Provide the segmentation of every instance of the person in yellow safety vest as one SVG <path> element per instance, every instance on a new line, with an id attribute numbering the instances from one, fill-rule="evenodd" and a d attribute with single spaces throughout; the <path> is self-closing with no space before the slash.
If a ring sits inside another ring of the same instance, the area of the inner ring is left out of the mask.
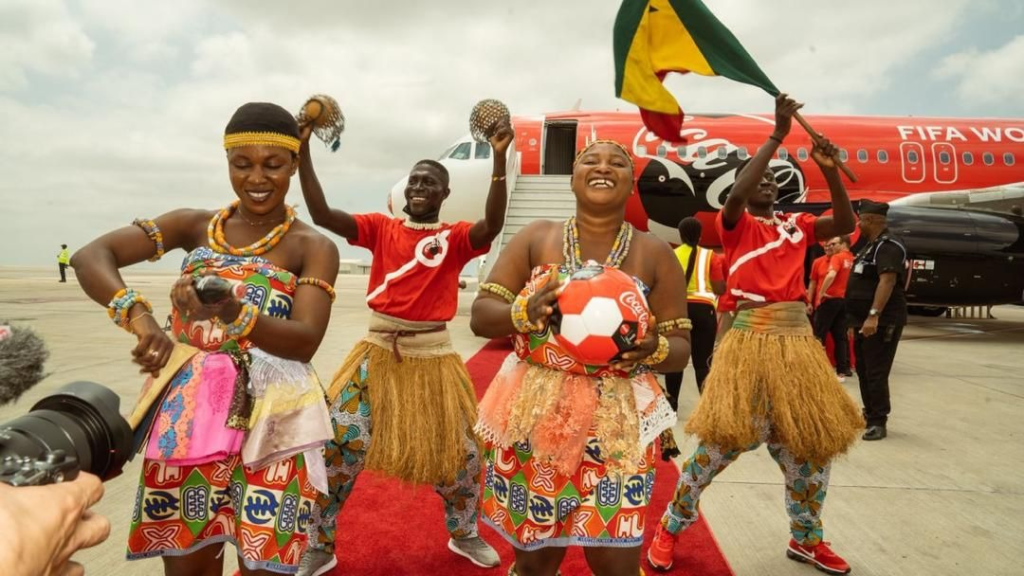
<path id="1" fill-rule="evenodd" d="M 682 242 L 675 253 L 687 277 L 687 301 L 688 315 L 694 325 L 691 331 L 691 358 L 694 368 L 698 391 L 702 391 L 704 381 L 710 370 L 711 357 L 714 347 L 717 327 L 716 306 L 718 296 L 725 292 L 724 257 L 698 245 L 702 232 L 701 222 L 695 218 L 689 217 L 682 220 L 678 227 Z M 670 404 L 676 410 L 683 377 L 683 372 L 665 374 L 666 389 Z"/>
<path id="2" fill-rule="evenodd" d="M 60 278 L 59 283 L 66 283 L 66 269 L 70 263 L 70 256 L 68 248 L 66 244 L 61 244 L 62 251 L 57 255 Z"/>

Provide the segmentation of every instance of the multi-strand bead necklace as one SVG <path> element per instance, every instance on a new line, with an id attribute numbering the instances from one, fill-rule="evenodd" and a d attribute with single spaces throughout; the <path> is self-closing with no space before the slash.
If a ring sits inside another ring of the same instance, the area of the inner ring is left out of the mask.
<path id="1" fill-rule="evenodd" d="M 577 226 L 575 217 L 571 217 L 564 223 L 563 238 L 563 255 L 566 266 L 572 271 L 576 270 L 582 266 L 583 262 L 579 237 L 579 230 Z M 617 234 L 612 248 L 603 265 L 619 269 L 628 255 L 633 234 L 633 227 L 627 222 L 623 222 Z"/>
<path id="2" fill-rule="evenodd" d="M 296 217 L 294 209 L 289 206 L 285 205 L 286 215 L 284 222 L 273 228 L 270 232 L 257 242 L 243 248 L 236 248 L 228 243 L 224 234 L 224 223 L 237 209 L 240 201 L 236 200 L 231 204 L 218 212 L 210 222 L 208 228 L 208 243 L 213 250 L 219 253 L 245 257 L 258 256 L 267 253 L 275 247 L 289 230 Z"/>

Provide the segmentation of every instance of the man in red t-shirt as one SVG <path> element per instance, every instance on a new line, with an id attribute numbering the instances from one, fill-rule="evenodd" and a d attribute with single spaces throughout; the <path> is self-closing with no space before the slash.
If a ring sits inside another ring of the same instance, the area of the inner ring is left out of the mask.
<path id="1" fill-rule="evenodd" d="M 825 253 L 821 256 L 815 259 L 812 263 L 808 286 L 808 294 L 809 300 L 807 308 L 809 316 L 812 315 L 819 304 L 820 300 L 817 296 L 818 289 L 821 285 L 821 283 L 827 273 L 831 256 L 834 252 L 834 245 L 832 239 L 823 245 Z"/>
<path id="2" fill-rule="evenodd" d="M 849 250 L 850 240 L 848 234 L 831 239 L 826 245 L 826 249 L 832 251 L 816 289 L 811 289 L 812 295 L 817 301 L 814 317 L 814 327 L 815 335 L 824 345 L 827 334 L 832 335 L 836 365 L 839 381 L 844 383 L 846 377 L 851 375 L 849 357 L 849 344 L 847 336 L 845 299 L 846 289 L 853 263 L 854 258 Z M 812 285 L 814 284 L 812 271 Z"/>
<path id="3" fill-rule="evenodd" d="M 450 195 L 448 169 L 434 160 L 421 160 L 412 168 L 405 191 L 407 219 L 390 218 L 382 214 L 352 214 L 328 206 L 309 154 L 308 127 L 304 129 L 299 170 L 303 193 L 314 222 L 373 253 L 366 302 L 373 311 L 368 335 L 356 345 L 336 374 L 327 392 L 336 438 L 326 446 L 329 494 L 320 497 L 310 517 L 310 545 L 300 564 L 299 576 L 318 576 L 331 570 L 337 562 L 334 552 L 337 517 L 364 465 L 407 482 L 432 484 L 444 501 L 450 550 L 482 567 L 498 567 L 499 555 L 478 536 L 477 525 L 481 467 L 478 446 L 472 430 L 477 415 L 473 385 L 461 357 L 453 349 L 445 324 L 457 313 L 460 273 L 470 260 L 488 253 L 491 243 L 503 227 L 507 195 L 505 178 L 506 152 L 515 134 L 502 122 L 489 140 L 494 151 L 493 172 L 484 218 L 476 222 L 443 223 L 438 219 L 443 202 Z"/>
<path id="4" fill-rule="evenodd" d="M 864 428 L 860 410 L 837 381 L 822 347 L 815 339 L 806 314 L 807 294 L 803 279 L 805 252 L 811 243 L 853 231 L 856 219 L 834 160 L 839 150 L 823 137 L 814 145 L 813 156 L 831 191 L 833 216 L 816 217 L 805 213 L 782 214 L 774 210 L 779 190 L 771 164 L 790 168 L 789 162 L 772 159 L 790 129 L 792 117 L 801 106 L 782 93 L 776 100 L 776 128 L 754 157 L 737 168 L 735 181 L 716 222 L 728 265 L 726 288 L 736 311 L 731 327 L 720 342 L 699 403 L 686 423 L 685 430 L 701 439 L 698 448 L 684 464 L 676 495 L 666 510 L 648 553 L 648 561 L 657 569 L 670 569 L 677 535 L 697 520 L 699 496 L 713 478 L 744 452 L 764 443 L 784 472 L 791 533 L 787 556 L 833 574 L 846 574 L 851 567 L 824 542 L 820 515 L 828 484 L 831 459 L 848 448 Z"/>

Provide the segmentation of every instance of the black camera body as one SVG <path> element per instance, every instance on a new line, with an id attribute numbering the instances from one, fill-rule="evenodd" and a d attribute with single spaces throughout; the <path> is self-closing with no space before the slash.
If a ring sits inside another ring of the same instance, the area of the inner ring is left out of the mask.
<path id="1" fill-rule="evenodd" d="M 77 458 L 65 454 L 63 450 L 48 451 L 36 458 L 25 456 L 21 457 L 10 455 L 5 457 L 0 463 L 0 482 L 13 486 L 37 486 L 57 483 L 75 479 L 80 472 Z M 0 444 L 10 438 L 5 432 L 0 432 Z"/>
<path id="2" fill-rule="evenodd" d="M 27 414 L 0 425 L 0 481 L 13 486 L 38 486 L 72 480 L 82 471 L 89 472 L 105 480 L 118 476 L 131 453 L 132 432 L 128 423 L 119 413 L 120 398 L 111 390 L 96 383 L 79 381 L 69 384 L 37 402 Z"/>

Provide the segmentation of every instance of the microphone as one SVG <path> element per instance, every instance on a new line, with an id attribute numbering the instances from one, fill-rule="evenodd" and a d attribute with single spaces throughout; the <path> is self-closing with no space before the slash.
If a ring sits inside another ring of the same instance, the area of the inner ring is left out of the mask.
<path id="1" fill-rule="evenodd" d="M 44 364 L 50 353 L 41 339 L 32 329 L 12 326 L 0 319 L 0 405 L 5 405 L 18 399 L 21 395 L 40 381 L 47 375 L 44 371 Z"/>

